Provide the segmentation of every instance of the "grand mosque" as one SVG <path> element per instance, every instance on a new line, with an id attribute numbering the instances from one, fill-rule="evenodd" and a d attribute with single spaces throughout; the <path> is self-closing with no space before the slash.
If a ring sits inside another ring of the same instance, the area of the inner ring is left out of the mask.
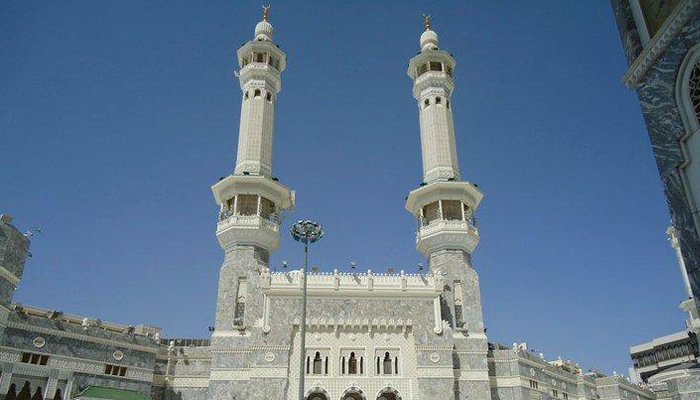
<path id="1" fill-rule="evenodd" d="M 294 191 L 272 176 L 275 110 L 287 57 L 274 40 L 266 8 L 252 38 L 237 50 L 241 100 L 237 157 L 234 171 L 211 186 L 219 215 L 215 233 L 225 256 L 220 269 L 215 321 L 210 339 L 166 339 L 158 327 L 147 325 L 128 326 L 12 302 L 12 293 L 20 282 L 30 243 L 6 214 L 0 217 L 0 400 L 81 399 L 225 400 L 298 399 L 299 392 L 308 400 L 654 400 L 666 397 L 618 374 L 609 376 L 584 370 L 569 360 L 548 360 L 521 343 L 506 346 L 489 341 L 484 328 L 478 271 L 471 258 L 481 239 L 473 220 L 484 194 L 460 173 L 454 128 L 452 95 L 458 74 L 454 57 L 441 47 L 428 18 L 419 42 L 419 53 L 410 59 L 406 73 L 412 81 L 419 122 L 423 169 L 422 184 L 409 193 L 404 207 L 418 222 L 415 247 L 427 258 L 428 270 L 425 274 L 358 272 L 327 272 L 271 271 L 268 260 L 280 241 L 280 213 L 295 206 Z M 301 352 L 301 302 L 304 283 L 308 291 L 305 344 Z M 670 393 L 669 399 L 700 398 L 698 385 L 696 389 Z"/>

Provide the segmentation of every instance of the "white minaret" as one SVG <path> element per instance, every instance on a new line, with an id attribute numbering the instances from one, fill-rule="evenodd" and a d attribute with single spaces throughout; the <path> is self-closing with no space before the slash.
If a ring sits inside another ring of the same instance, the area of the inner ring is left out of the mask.
<path id="1" fill-rule="evenodd" d="M 430 29 L 430 18 L 426 16 L 426 30 L 420 37 L 421 52 L 410 60 L 407 73 L 413 80 L 413 95 L 416 100 L 419 111 L 423 168 L 423 183 L 420 188 L 411 192 L 407 200 L 406 208 L 418 218 L 420 226 L 417 236 L 417 248 L 427 257 L 439 250 L 463 250 L 470 254 L 478 244 L 479 236 L 474 224 L 474 213 L 483 195 L 473 184 L 461 181 L 454 133 L 452 94 L 454 87 L 453 74 L 456 63 L 450 53 L 438 49 L 438 35 Z"/>
<path id="2" fill-rule="evenodd" d="M 238 74 L 243 95 L 240 118 L 239 138 L 236 164 L 234 174 L 239 175 L 245 174 L 271 176 L 272 164 L 272 149 L 274 125 L 274 118 L 276 97 L 281 89 L 281 73 L 286 67 L 286 56 L 272 40 L 273 36 L 273 27 L 268 21 L 268 8 L 264 9 L 263 20 L 256 25 L 254 40 L 249 42 L 238 50 L 238 61 L 241 69 Z"/>
<path id="3" fill-rule="evenodd" d="M 239 48 L 237 54 L 240 69 L 237 73 L 242 91 L 239 137 L 236 163 L 234 173 L 216 183 L 212 188 L 216 201 L 220 206 L 219 222 L 217 226 L 217 237 L 222 247 L 227 250 L 237 245 L 251 245 L 264 250 L 268 254 L 279 246 L 279 214 L 294 205 L 294 192 L 279 183 L 272 175 L 272 153 L 275 104 L 281 88 L 281 72 L 286 68 L 286 55 L 273 40 L 273 27 L 268 21 L 268 7 L 265 7 L 261 21 L 256 25 L 254 38 Z"/>

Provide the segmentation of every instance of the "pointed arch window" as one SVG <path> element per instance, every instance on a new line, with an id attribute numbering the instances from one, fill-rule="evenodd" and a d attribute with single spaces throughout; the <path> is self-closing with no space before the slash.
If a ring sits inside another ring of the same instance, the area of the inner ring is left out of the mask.
<path id="1" fill-rule="evenodd" d="M 392 373 L 392 359 L 389 353 L 390 352 L 386 352 L 384 356 L 383 363 L 383 374 L 386 375 L 391 375 Z"/>
<path id="2" fill-rule="evenodd" d="M 313 362 L 313 374 L 317 374 L 318 375 L 322 374 L 322 364 L 323 362 L 321 357 L 320 352 L 316 352 L 315 355 Z"/>
<path id="3" fill-rule="evenodd" d="M 351 352 L 350 354 L 348 366 L 348 371 L 350 375 L 356 375 L 358 372 L 358 361 L 356 357 L 354 352 Z"/>
<path id="4" fill-rule="evenodd" d="M 30 400 L 31 398 L 31 392 L 30 383 L 26 380 L 23 388 L 22 388 L 17 396 L 17 400 Z"/>
<path id="5" fill-rule="evenodd" d="M 254 93 L 254 97 L 256 97 L 256 98 L 261 96 L 261 90 L 259 89 L 255 89 Z"/>
<path id="6" fill-rule="evenodd" d="M 32 400 L 43 400 L 42 388 L 40 385 L 36 390 L 34 394 L 31 399 Z"/>
<path id="7" fill-rule="evenodd" d="M 438 96 L 437 98 L 436 96 L 435 103 L 437 105 L 441 104 L 442 100 L 441 97 Z"/>
<path id="8" fill-rule="evenodd" d="M 16 386 L 15 384 L 11 384 L 9 388 L 8 392 L 5 399 L 8 400 L 16 400 L 17 396 L 16 391 Z"/>
<path id="9" fill-rule="evenodd" d="M 690 100 L 692 105 L 696 120 L 700 123 L 700 62 L 695 64 L 690 75 L 688 85 Z"/>
<path id="10" fill-rule="evenodd" d="M 430 105 L 430 101 L 429 99 L 425 99 L 424 102 L 424 108 L 426 108 Z"/>
<path id="11" fill-rule="evenodd" d="M 246 91 L 244 94 L 244 101 L 248 100 L 249 98 L 249 93 Z"/>

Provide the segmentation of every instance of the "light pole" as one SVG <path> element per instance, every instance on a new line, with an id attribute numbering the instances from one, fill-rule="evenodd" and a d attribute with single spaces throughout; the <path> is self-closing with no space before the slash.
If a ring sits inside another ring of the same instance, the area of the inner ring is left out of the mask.
<path id="1" fill-rule="evenodd" d="M 323 231 L 321 225 L 313 221 L 308 220 L 300 221 L 294 223 L 290 229 L 290 234 L 294 240 L 304 243 L 304 267 L 302 270 L 301 279 L 303 279 L 302 292 L 302 303 L 300 329 L 300 351 L 299 400 L 304 400 L 305 360 L 306 356 L 305 345 L 306 323 L 307 284 L 308 254 L 308 245 L 317 241 L 323 236 Z"/>

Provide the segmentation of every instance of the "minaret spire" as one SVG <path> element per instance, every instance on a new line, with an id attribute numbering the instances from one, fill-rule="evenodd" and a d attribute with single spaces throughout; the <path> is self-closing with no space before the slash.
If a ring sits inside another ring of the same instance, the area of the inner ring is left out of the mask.
<path id="1" fill-rule="evenodd" d="M 417 248 L 428 257 L 440 250 L 461 250 L 471 254 L 478 243 L 478 233 L 474 225 L 473 215 L 483 195 L 475 186 L 468 182 L 462 182 L 459 168 L 452 110 L 452 94 L 455 86 L 453 76 L 456 62 L 450 53 L 439 49 L 438 35 L 431 29 L 431 16 L 424 14 L 426 31 L 420 37 L 421 52 L 410 60 L 407 73 L 413 80 L 413 95 L 417 102 L 420 126 L 423 172 L 423 185 L 410 193 L 405 207 L 419 219 L 420 227 L 417 237 Z"/>
<path id="2" fill-rule="evenodd" d="M 262 20 L 256 24 L 253 38 L 238 49 L 237 56 L 240 69 L 237 74 L 242 92 L 237 157 L 233 174 L 223 179 L 212 187 L 217 203 L 221 206 L 217 235 L 221 246 L 228 250 L 238 245 L 253 245 L 269 253 L 279 245 L 279 213 L 294 205 L 293 191 L 279 183 L 272 175 L 272 152 L 276 101 L 281 89 L 281 75 L 286 66 L 286 55 L 273 40 L 273 27 L 268 21 L 269 6 L 263 6 Z"/>

